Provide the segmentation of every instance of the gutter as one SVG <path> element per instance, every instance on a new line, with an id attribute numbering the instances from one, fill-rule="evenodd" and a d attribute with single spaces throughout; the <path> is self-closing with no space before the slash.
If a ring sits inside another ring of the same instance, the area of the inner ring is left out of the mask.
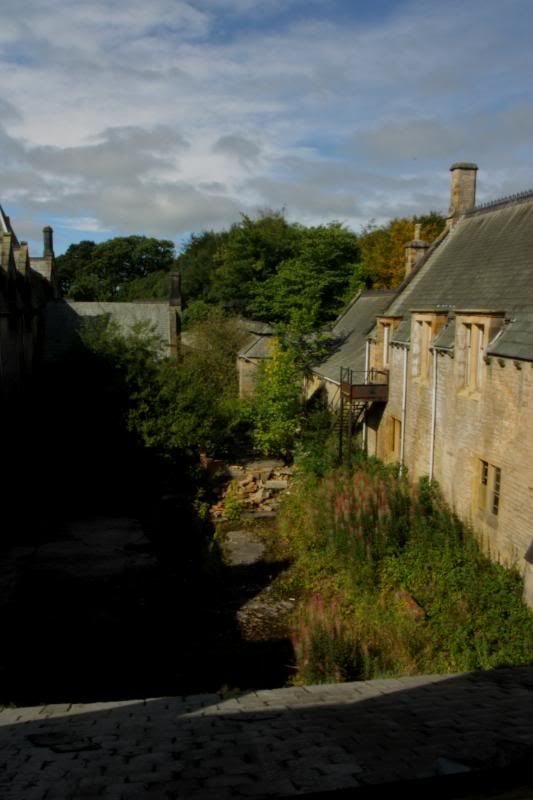
<path id="1" fill-rule="evenodd" d="M 404 469 L 405 438 L 406 405 L 407 389 L 407 375 L 408 355 L 408 351 L 407 347 L 404 347 L 403 370 L 402 402 L 401 419 L 401 432 L 400 455 L 400 466 L 399 475 L 402 476 Z"/>
<path id="2" fill-rule="evenodd" d="M 368 384 L 369 369 L 370 355 L 370 341 L 368 338 L 365 343 L 365 384 Z M 367 429 L 366 414 L 365 410 L 362 435 L 363 433 L 363 448 L 366 456 L 368 454 Z"/>
<path id="3" fill-rule="evenodd" d="M 438 351 L 434 346 L 432 349 L 433 355 L 432 398 L 431 436 L 430 443 L 429 476 L 430 483 L 433 479 L 433 472 L 435 445 L 436 423 L 437 397 L 437 365 Z"/>

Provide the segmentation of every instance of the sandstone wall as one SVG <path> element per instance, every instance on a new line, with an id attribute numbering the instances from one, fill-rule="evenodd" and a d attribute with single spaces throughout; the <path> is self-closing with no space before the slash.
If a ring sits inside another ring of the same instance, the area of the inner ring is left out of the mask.
<path id="1" fill-rule="evenodd" d="M 481 388 L 474 391 L 464 386 L 461 362 L 441 352 L 437 357 L 437 395 L 433 476 L 439 483 L 446 499 L 460 517 L 474 527 L 487 552 L 494 558 L 525 571 L 524 557 L 532 541 L 533 497 L 533 426 L 531 422 L 531 409 L 533 405 L 533 369 L 531 363 L 493 358 L 483 364 Z M 430 473 L 432 413 L 432 371 L 426 376 L 413 377 L 412 372 L 413 353 L 409 352 L 405 427 L 405 463 L 412 481 Z M 393 419 L 402 420 L 403 348 L 393 347 L 391 351 L 389 399 L 373 440 L 369 438 L 369 449 L 386 462 L 397 461 L 392 435 Z M 493 481 L 495 468 L 499 468 L 501 478 L 498 514 L 492 512 L 494 485 L 482 488 L 482 462 L 488 463 Z M 375 346 L 375 359 L 379 360 L 379 346 Z"/>

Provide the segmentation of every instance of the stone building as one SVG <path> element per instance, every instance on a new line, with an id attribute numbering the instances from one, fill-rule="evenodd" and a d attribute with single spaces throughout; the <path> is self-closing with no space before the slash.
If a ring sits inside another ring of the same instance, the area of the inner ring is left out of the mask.
<path id="1" fill-rule="evenodd" d="M 367 450 L 388 462 L 402 463 L 413 480 L 425 475 L 437 480 L 449 505 L 474 528 L 491 556 L 524 572 L 526 601 L 533 606 L 533 570 L 529 563 L 533 552 L 533 427 L 531 413 L 533 402 L 533 192 L 526 193 L 475 207 L 476 166 L 464 163 L 452 165 L 451 198 L 448 225 L 441 236 L 430 247 L 417 238 L 406 246 L 406 278 L 385 307 L 377 313 L 367 340 L 365 380 L 352 380 L 347 372 L 339 388 L 348 403 L 364 403 L 364 426 Z M 368 398 L 368 385 L 376 374 L 385 375 L 388 387 L 377 402 Z"/>
<path id="2" fill-rule="evenodd" d="M 19 242 L 8 217 L 0 206 L 0 234 L 1 238 L 0 261 L 0 403 L 3 408 L 13 408 L 23 393 L 42 357 L 43 351 L 46 305 L 57 295 L 54 277 L 54 262 L 52 228 L 46 227 L 43 231 L 43 257 L 30 257 L 27 242 Z"/>
<path id="3" fill-rule="evenodd" d="M 237 357 L 237 365 L 239 385 L 239 395 L 241 399 L 252 395 L 255 391 L 258 375 L 258 368 L 265 359 L 271 358 L 271 349 L 274 338 L 274 330 L 269 324 L 250 320 L 242 320 L 242 326 L 248 336 Z"/>
<path id="4" fill-rule="evenodd" d="M 167 302 L 78 302 L 60 298 L 55 276 L 55 262 L 52 227 L 46 226 L 43 230 L 43 255 L 37 257 L 29 254 L 27 242 L 19 242 L 8 217 L 0 207 L 0 403 L 13 405 L 23 392 L 41 361 L 60 358 L 78 337 L 83 322 L 89 318 L 108 317 L 117 323 L 120 330 L 127 334 L 136 323 L 145 323 L 161 342 L 161 355 L 177 357 L 179 348 L 181 309 L 179 275 L 170 273 L 170 296 Z"/>

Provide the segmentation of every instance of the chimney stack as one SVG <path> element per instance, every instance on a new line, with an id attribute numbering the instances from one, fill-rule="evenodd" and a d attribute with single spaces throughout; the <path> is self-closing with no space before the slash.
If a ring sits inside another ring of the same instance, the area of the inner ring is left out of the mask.
<path id="1" fill-rule="evenodd" d="M 405 255 L 405 277 L 407 277 L 412 271 L 415 265 L 426 252 L 429 247 L 429 244 L 420 238 L 421 234 L 421 224 L 415 224 L 414 239 L 406 244 L 404 249 Z"/>
<path id="2" fill-rule="evenodd" d="M 43 227 L 43 233 L 44 257 L 49 256 L 53 256 L 53 229 L 49 226 Z"/>
<path id="3" fill-rule="evenodd" d="M 476 177 L 478 166 L 473 163 L 460 162 L 454 164 L 450 167 L 451 175 L 451 183 L 450 206 L 448 214 L 448 227 L 452 227 L 463 214 L 475 207 L 476 195 Z"/>

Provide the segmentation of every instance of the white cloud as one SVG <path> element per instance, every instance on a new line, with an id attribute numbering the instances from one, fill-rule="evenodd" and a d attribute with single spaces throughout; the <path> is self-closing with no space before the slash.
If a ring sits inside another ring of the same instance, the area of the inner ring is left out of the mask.
<path id="1" fill-rule="evenodd" d="M 384 19 L 357 17 L 357 4 L 270 0 L 128 0 L 112 6 L 102 0 L 26 0 L 18 9 L 0 0 L 3 23 L 0 35 L 0 157 L 3 204 L 16 203 L 23 216 L 50 214 L 68 227 L 74 218 L 101 230 L 155 233 L 174 238 L 184 231 L 232 223 L 240 210 L 286 205 L 293 218 L 315 223 L 339 217 L 357 226 L 370 218 L 447 207 L 447 168 L 452 161 L 467 158 L 485 167 L 487 189 L 494 193 L 533 185 L 531 75 L 533 53 L 527 40 L 533 12 L 528 0 L 473 0 L 466 4 L 452 0 L 445 6 L 425 0 L 393 4 Z M 342 22 L 333 12 L 342 6 Z"/>

